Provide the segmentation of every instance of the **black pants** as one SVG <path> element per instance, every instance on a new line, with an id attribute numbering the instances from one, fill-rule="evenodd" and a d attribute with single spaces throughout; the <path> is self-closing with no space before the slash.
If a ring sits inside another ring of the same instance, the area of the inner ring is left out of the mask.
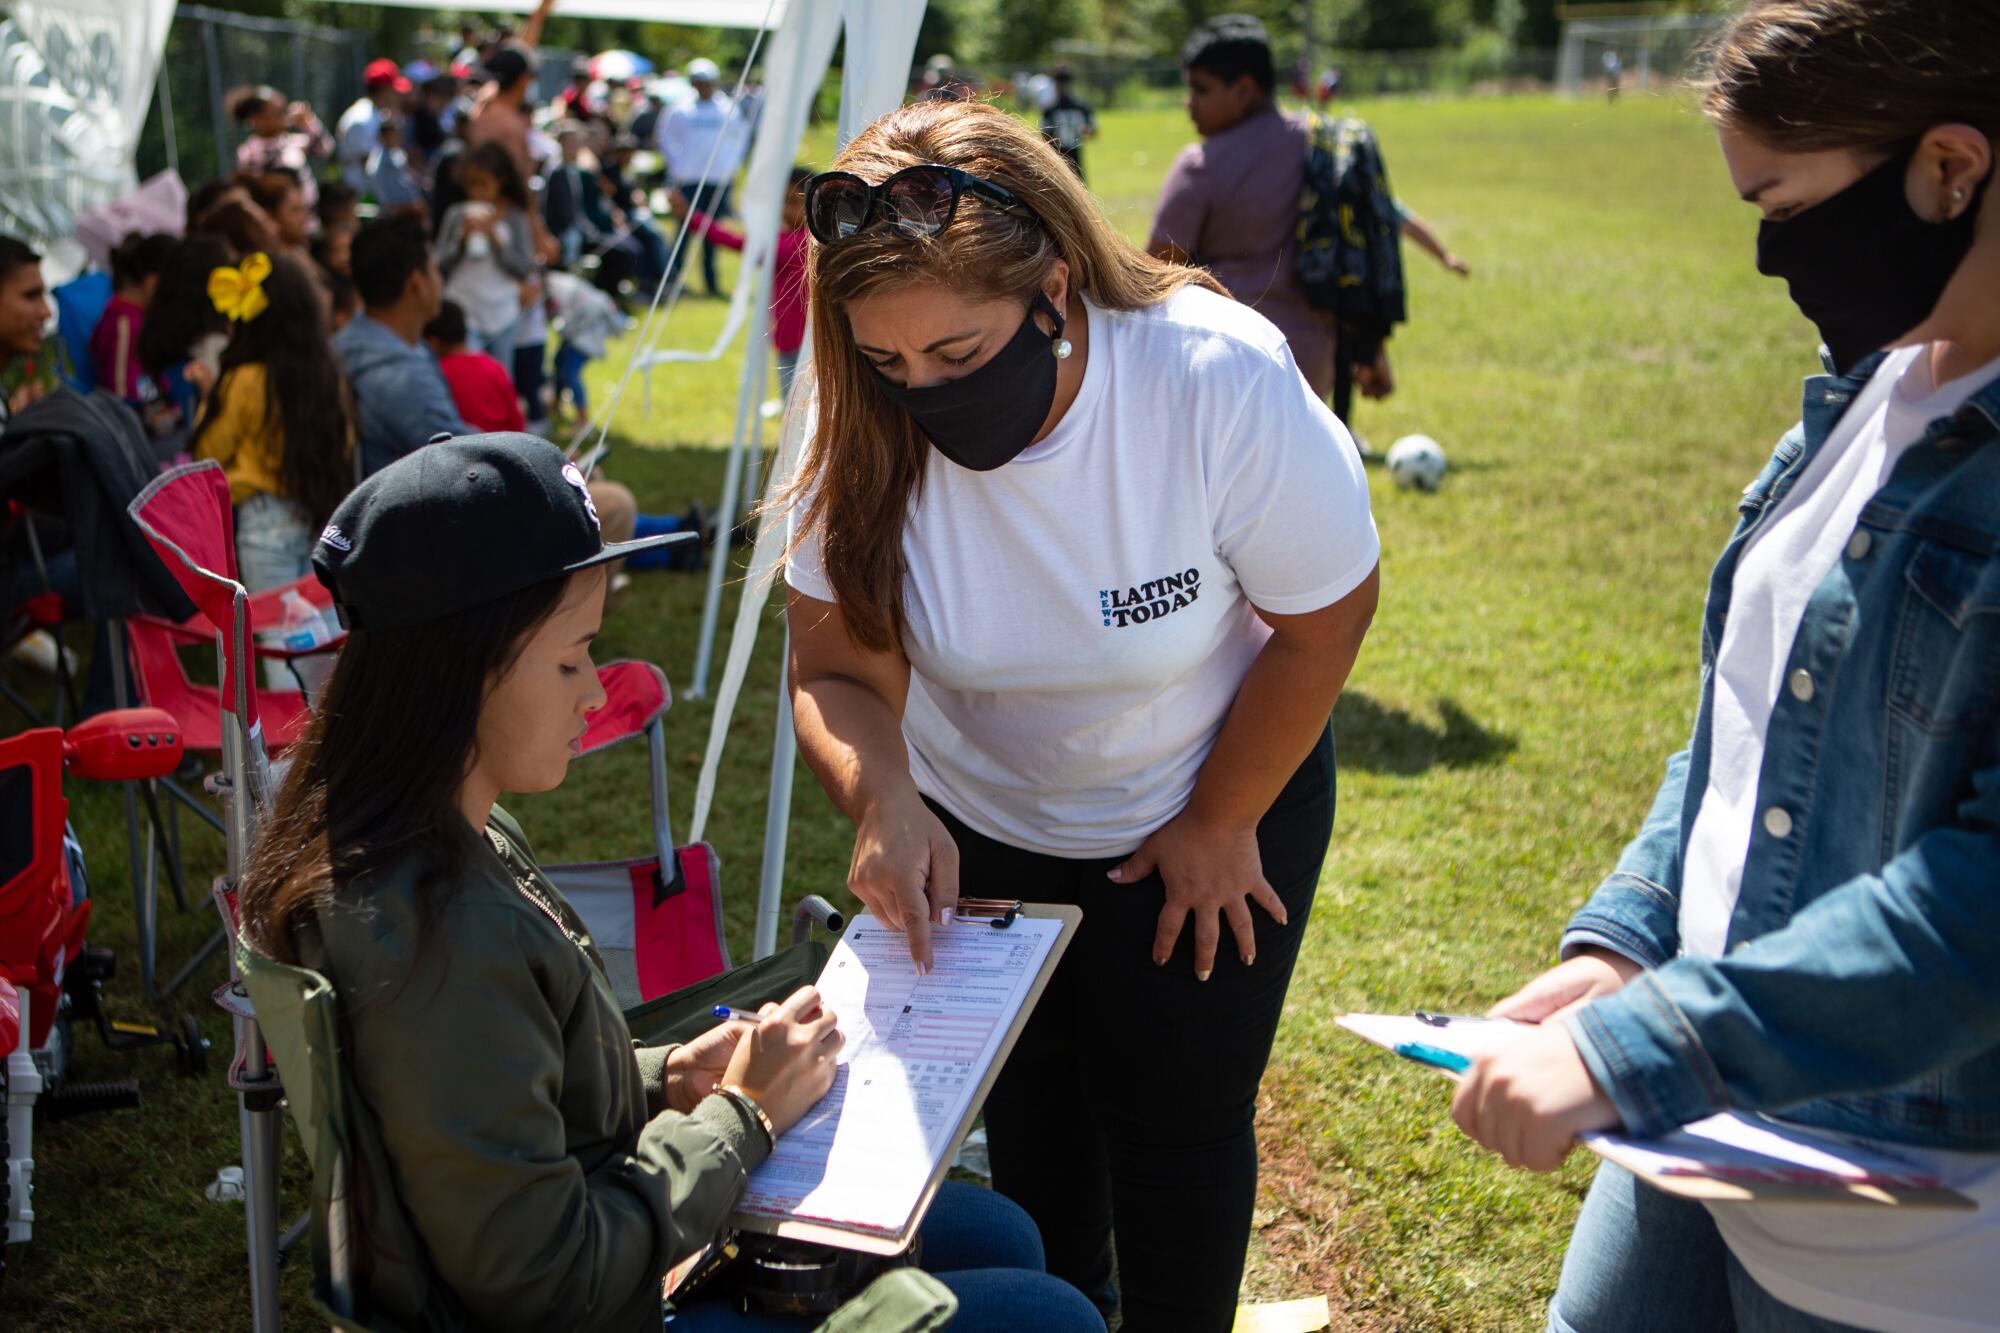
<path id="1" fill-rule="evenodd" d="M 683 182 L 677 186 L 689 199 L 692 210 L 705 214 L 711 221 L 718 221 L 730 215 L 731 181 L 719 181 L 707 183 Z M 702 273 L 706 291 L 713 296 L 721 295 L 717 271 L 716 246 L 712 238 L 703 235 L 701 240 L 702 254 Z M 681 264 L 687 261 L 689 247 L 695 240 L 694 234 L 690 234 L 687 242 L 679 251 L 669 276 L 677 275 Z"/>
<path id="2" fill-rule="evenodd" d="M 1084 921 L 984 1106 L 995 1187 L 1023 1206 L 1041 1229 L 1049 1271 L 1077 1286 L 1108 1315 L 1121 1304 L 1128 1333 L 1227 1331 L 1233 1323 L 1256 1189 L 1255 1101 L 1331 834 L 1334 808 L 1334 755 L 1330 731 L 1295 773 L 1257 828 L 1264 874 L 1285 904 L 1290 923 L 1283 927 L 1253 904 L 1257 946 L 1254 966 L 1242 965 L 1226 922 L 1211 979 L 1195 980 L 1191 920 L 1164 967 L 1151 963 L 1151 946 L 1165 889 L 1157 874 L 1127 886 L 1105 879 L 1119 859 L 1073 860 L 1021 850 L 982 836 L 934 805 L 960 849 L 963 895 L 1077 904 Z M 1119 1294 L 1111 1285 L 1114 1228 Z"/>

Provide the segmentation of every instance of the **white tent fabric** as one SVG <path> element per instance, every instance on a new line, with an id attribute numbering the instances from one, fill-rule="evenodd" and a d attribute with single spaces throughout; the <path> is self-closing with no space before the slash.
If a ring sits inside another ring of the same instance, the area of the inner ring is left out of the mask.
<path id="1" fill-rule="evenodd" d="M 875 118 L 902 104 L 925 0 L 849 0 L 839 141 L 843 146 Z M 691 837 L 698 840 L 709 816 L 727 733 L 755 645 L 759 624 L 779 568 L 785 539 L 784 524 L 773 519 L 760 523 L 720 685 L 717 691 L 708 745 L 698 782 Z M 774 948 L 779 921 L 792 775 L 796 753 L 788 696 L 781 683 L 772 759 L 754 953 L 762 957 Z M 777 497 L 792 476 L 805 442 L 812 384 L 809 372 L 798 382 L 765 493 L 767 503 Z M 803 350 L 803 364 L 810 365 L 810 343 Z"/>
<path id="2" fill-rule="evenodd" d="M 630 20 L 705 27 L 759 28 L 766 22 L 767 0 L 561 0 L 556 12 L 557 17 Z M 480 13 L 529 14 L 536 8 L 536 0 L 476 0 L 465 8 Z M 437 0 L 334 0 L 340 2 L 407 8 L 438 9 Z M 779 0 L 770 21 L 774 26 L 783 19 L 789 0 Z"/>
<path id="3" fill-rule="evenodd" d="M 68 237 L 75 214 L 125 194 L 136 185 L 134 160 L 174 7 L 174 0 L 0 0 L 0 155 L 0 229 L 47 243 Z"/>

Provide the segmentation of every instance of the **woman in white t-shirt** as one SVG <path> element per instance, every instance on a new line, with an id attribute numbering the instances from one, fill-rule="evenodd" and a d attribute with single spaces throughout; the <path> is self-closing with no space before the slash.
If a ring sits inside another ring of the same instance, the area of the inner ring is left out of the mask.
<path id="1" fill-rule="evenodd" d="M 1808 381 L 1804 417 L 1742 497 L 1741 517 L 1709 585 L 1696 722 L 1632 844 L 1564 933 L 1561 962 L 1494 1010 L 1538 1026 L 1469 1070 L 1452 1104 L 1458 1125 L 1513 1164 L 1551 1170 L 1583 1132 L 1614 1127 L 1647 1137 L 1723 1112 L 1769 1115 L 1892 1158 L 1974 1201 L 1976 1211 L 1798 1202 L 1696 1203 L 1643 1186 L 1621 1168 L 1603 1164 L 1577 1222 L 1548 1321 L 1554 1333 L 1822 1333 L 1855 1328 L 1948 1333 L 2000 1327 L 2000 214 L 1992 187 L 2000 141 L 2000 8 L 1990 0 L 1752 0 L 1721 34 L 1703 93 L 1737 192 L 1762 212 L 1756 259 L 1818 327 L 1832 374 Z"/>
<path id="2" fill-rule="evenodd" d="M 930 928 L 961 895 L 1078 903 L 1084 924 L 985 1106 L 996 1183 L 1039 1222 L 1050 1266 L 1133 1331 L 1231 1326 L 1256 1181 L 1254 1101 L 1329 838 L 1334 806 L 1329 716 L 1376 606 L 1378 545 L 1352 441 L 1302 379 L 1280 332 L 1219 292 L 1205 273 L 1147 257 L 1119 238 L 1060 155 L 1017 120 L 982 104 L 930 101 L 889 114 L 860 135 L 807 190 L 816 399 L 814 437 L 795 488 L 789 568 L 793 703 L 801 750 L 834 802 L 858 826 L 848 885 L 875 915 L 909 931 L 912 957 L 927 966 Z M 1115 1226 L 1119 1293 L 1109 1283 Z"/>

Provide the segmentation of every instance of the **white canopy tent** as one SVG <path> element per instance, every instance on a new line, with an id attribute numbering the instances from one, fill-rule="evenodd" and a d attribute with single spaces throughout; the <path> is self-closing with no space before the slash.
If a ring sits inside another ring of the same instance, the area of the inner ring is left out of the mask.
<path id="1" fill-rule="evenodd" d="M 628 376 L 660 361 L 718 358 L 748 329 L 735 433 L 730 452 L 721 513 L 733 517 L 757 470 L 750 443 L 768 367 L 767 304 L 783 197 L 810 109 L 844 30 L 846 36 L 840 128 L 841 143 L 903 99 L 926 0 L 559 0 L 558 15 L 765 29 L 760 66 L 765 102 L 739 205 L 746 235 L 745 266 L 721 335 L 710 348 L 695 352 L 654 352 L 644 330 Z M 67 236 L 74 214 L 128 192 L 136 185 L 134 159 L 166 41 L 175 0 L 0 0 L 0 223 L 50 241 Z M 698 790 L 692 835 L 699 839 L 709 814 L 723 744 L 782 548 L 781 524 L 763 524 L 736 619 Z M 788 702 L 782 697 L 773 757 L 756 935 L 759 956 L 773 948 L 778 924 L 794 753 Z M 728 554 L 728 522 L 718 535 L 697 663 L 695 697 L 705 691 Z M 790 474 L 802 436 L 796 412 L 787 423 L 765 494 L 774 494 Z M 532 13 L 535 0 L 488 0 L 482 12 Z M 348 0 L 428 8 L 425 0 Z"/>
<path id="2" fill-rule="evenodd" d="M 57 246 L 52 272 L 67 272 L 81 266 L 81 250 L 68 240 L 76 215 L 129 193 L 137 185 L 134 160 L 163 52 L 175 0 L 0 0 L 0 230 Z"/>

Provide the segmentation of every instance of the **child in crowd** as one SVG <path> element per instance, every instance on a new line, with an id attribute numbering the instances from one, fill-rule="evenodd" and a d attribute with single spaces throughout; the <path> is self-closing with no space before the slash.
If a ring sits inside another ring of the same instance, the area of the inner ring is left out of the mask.
<path id="1" fill-rule="evenodd" d="M 575 415 L 575 424 L 579 428 L 589 425 L 589 405 L 583 372 L 589 361 L 600 359 L 607 353 L 609 341 L 627 328 L 628 320 L 611 296 L 575 275 L 553 270 L 547 276 L 550 306 L 561 339 L 555 357 L 556 404 L 567 396 Z"/>
<path id="2" fill-rule="evenodd" d="M 329 325 L 331 332 L 336 333 L 345 328 L 363 310 L 358 290 L 350 277 L 344 273 L 321 269 L 318 274 L 327 292 L 329 307 Z"/>
<path id="3" fill-rule="evenodd" d="M 335 142 L 304 101 L 287 103 L 283 93 L 267 85 L 235 89 L 224 102 L 228 114 L 249 133 L 236 152 L 237 170 L 255 177 L 282 171 L 298 183 L 309 215 L 320 199 L 314 168 L 332 154 Z"/>
<path id="4" fill-rule="evenodd" d="M 352 243 L 355 229 L 347 226 L 323 228 L 311 247 L 312 257 L 323 271 L 351 277 L 351 263 Z"/>
<path id="5" fill-rule="evenodd" d="M 350 411 L 345 387 L 330 346 L 325 297 L 309 265 L 290 254 L 248 254 L 240 266 L 218 268 L 209 275 L 208 298 L 235 330 L 221 357 L 219 378 L 204 404 L 190 447 L 196 458 L 218 460 L 227 474 L 234 505 L 239 574 L 251 592 L 295 581 L 307 573 L 313 540 L 355 479 Z"/>
<path id="6" fill-rule="evenodd" d="M 789 396 L 806 330 L 807 312 L 806 264 L 809 246 L 805 222 L 805 184 L 812 174 L 806 167 L 793 167 L 782 213 L 769 304 L 772 343 L 776 356 L 782 396 Z M 676 189 L 670 197 L 672 208 L 685 225 L 697 228 L 707 225 L 711 242 L 741 252 L 745 239 L 742 234 L 693 210 L 685 194 Z"/>
<path id="7" fill-rule="evenodd" d="M 243 176 L 244 184 L 252 199 L 270 219 L 277 245 L 297 255 L 307 255 L 312 239 L 314 215 L 298 178 L 281 170 Z"/>
<path id="8" fill-rule="evenodd" d="M 321 232 L 345 230 L 351 233 L 360 226 L 357 192 L 340 182 L 328 182 L 320 187 L 316 211 Z"/>
<path id="9" fill-rule="evenodd" d="M 128 234 L 110 254 L 113 294 L 90 337 L 90 351 L 97 385 L 137 407 L 154 396 L 139 357 L 139 338 L 147 310 L 177 242 L 169 233 L 133 233 Z"/>
<path id="10" fill-rule="evenodd" d="M 457 302 L 465 312 L 471 344 L 493 355 L 502 365 L 510 368 L 522 311 L 540 293 L 534 289 L 537 268 L 528 187 L 512 157 L 503 146 L 484 144 L 466 151 L 459 161 L 459 176 L 466 200 L 451 206 L 442 218 L 436 245 L 436 260 L 445 280 L 445 296 Z"/>
<path id="11" fill-rule="evenodd" d="M 387 210 L 424 205 L 424 190 L 404 144 L 400 121 L 386 118 L 380 126 L 377 145 L 367 158 L 365 166 L 371 194 L 381 209 Z"/>
<path id="12" fill-rule="evenodd" d="M 522 431 L 525 417 L 507 369 L 488 354 L 467 347 L 468 332 L 463 308 L 449 298 L 441 303 L 438 313 L 423 330 L 425 341 L 435 356 L 460 416 L 476 432 Z"/>
<path id="13" fill-rule="evenodd" d="M 229 339 L 232 324 L 216 310 L 206 291 L 212 271 L 237 262 L 239 255 L 222 236 L 195 232 L 180 239 L 168 254 L 137 335 L 136 346 L 142 368 L 158 388 L 163 403 L 171 409 L 171 418 L 152 424 L 157 437 L 181 436 L 183 443 L 195 420 L 202 400 L 217 378 L 221 354 Z"/>

